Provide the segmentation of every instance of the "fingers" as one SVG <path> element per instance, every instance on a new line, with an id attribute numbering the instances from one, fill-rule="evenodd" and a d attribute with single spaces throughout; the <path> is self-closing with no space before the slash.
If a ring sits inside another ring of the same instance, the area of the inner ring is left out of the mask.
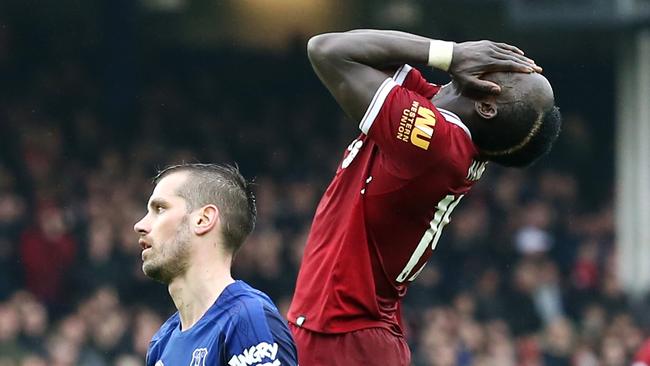
<path id="1" fill-rule="evenodd" d="M 534 61 L 534 60 L 520 54 L 506 51 L 497 50 L 495 54 L 500 56 L 504 59 L 509 59 L 514 61 L 518 61 L 523 63 L 531 65 L 531 66 L 536 65 Z"/>
<path id="2" fill-rule="evenodd" d="M 520 49 L 514 46 L 504 43 L 495 43 L 497 42 L 493 43 L 498 47 L 505 50 L 509 51 L 514 52 L 523 56 L 524 54 L 524 52 Z"/>
<path id="3" fill-rule="evenodd" d="M 479 94 L 490 94 L 495 95 L 501 93 L 501 87 L 497 84 L 493 82 L 487 80 L 483 80 L 477 77 L 469 77 L 462 79 L 463 89 L 469 90 Z"/>
<path id="4" fill-rule="evenodd" d="M 505 60 L 510 60 L 516 62 L 518 62 L 531 68 L 533 70 L 528 72 L 536 72 L 540 73 L 544 70 L 542 68 L 535 64 L 534 60 L 524 56 L 524 52 L 520 49 L 514 46 L 504 43 L 500 43 L 494 42 L 493 45 L 494 47 L 495 57 Z M 521 72 L 525 72 L 527 71 L 519 71 Z"/>
<path id="5" fill-rule="evenodd" d="M 496 51 L 494 57 L 505 62 L 499 64 L 499 66 L 507 68 L 501 71 L 510 71 L 510 70 L 518 72 L 528 72 L 526 73 L 535 72 L 540 73 L 544 70 L 540 66 L 536 65 L 534 61 L 522 55 L 516 53 L 510 52 L 506 52 Z"/>

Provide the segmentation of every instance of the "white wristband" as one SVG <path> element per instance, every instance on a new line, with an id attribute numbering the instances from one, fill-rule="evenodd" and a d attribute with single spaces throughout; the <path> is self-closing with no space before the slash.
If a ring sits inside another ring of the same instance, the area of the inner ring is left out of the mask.
<path id="1" fill-rule="evenodd" d="M 448 70 L 452 61 L 454 43 L 452 42 L 437 40 L 431 40 L 430 43 L 428 60 L 427 64 L 432 67 L 445 71 L 449 71 Z"/>

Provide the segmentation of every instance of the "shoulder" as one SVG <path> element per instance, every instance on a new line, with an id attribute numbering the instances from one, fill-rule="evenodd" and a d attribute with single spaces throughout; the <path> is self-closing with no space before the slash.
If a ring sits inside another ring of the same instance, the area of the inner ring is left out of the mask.
<path id="1" fill-rule="evenodd" d="M 269 297 L 262 292 L 251 287 L 240 280 L 235 285 L 228 288 L 228 299 L 229 305 L 228 312 L 230 316 L 225 338 L 226 358 L 231 365 L 249 365 L 246 360 L 254 360 L 256 365 L 276 364 L 297 365 L 296 351 L 294 343 L 285 321 L 281 316 Z"/>
<path id="2" fill-rule="evenodd" d="M 236 333 L 238 338 L 245 337 L 268 341 L 279 340 L 285 339 L 290 340 L 289 332 L 286 321 L 280 314 L 278 310 L 269 297 L 262 292 L 251 287 L 242 281 L 238 281 L 237 286 L 233 286 L 230 300 L 230 304 L 227 310 L 229 324 L 227 337 Z"/>
<path id="3" fill-rule="evenodd" d="M 165 338 L 172 333 L 174 329 L 178 327 L 180 320 L 178 312 L 174 313 L 160 328 L 154 335 L 151 342 L 153 343 Z"/>
<path id="4" fill-rule="evenodd" d="M 154 335 L 150 341 L 146 357 L 148 363 L 150 359 L 151 360 L 158 360 L 163 350 L 171 337 L 173 332 L 178 326 L 180 321 L 179 317 L 177 312 L 166 321 Z"/>
<path id="5" fill-rule="evenodd" d="M 250 286 L 242 281 L 238 281 L 227 288 L 227 313 L 229 314 L 231 322 L 235 324 L 240 323 L 254 323 L 261 322 L 270 317 L 280 317 L 279 312 L 269 297 L 264 293 Z"/>

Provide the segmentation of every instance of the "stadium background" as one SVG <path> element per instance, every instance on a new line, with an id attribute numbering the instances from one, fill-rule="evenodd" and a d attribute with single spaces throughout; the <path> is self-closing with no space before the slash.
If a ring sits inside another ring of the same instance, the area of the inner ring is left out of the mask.
<path id="1" fill-rule="evenodd" d="M 304 51 L 307 37 L 318 32 L 366 27 L 401 29 L 443 39 L 464 40 L 487 38 L 517 44 L 541 65 L 554 87 L 565 120 L 563 133 L 551 154 L 526 172 L 492 166 L 453 217 L 434 256 L 409 291 L 403 308 L 415 365 L 627 365 L 650 331 L 645 285 L 633 287 L 622 281 L 616 214 L 617 161 L 637 161 L 640 156 L 622 157 L 614 136 L 620 135 L 621 77 L 621 47 L 647 50 L 650 37 L 638 37 L 650 24 L 648 1 L 571 0 L 344 1 L 258 0 L 200 1 L 180 0 L 57 1 L 9 1 L 0 3 L 0 365 L 142 365 L 149 338 L 174 309 L 165 287 L 146 279 L 140 271 L 140 251 L 131 225 L 143 215 L 155 170 L 178 161 L 237 161 L 246 177 L 255 177 L 259 214 L 257 227 L 236 259 L 235 275 L 268 293 L 286 314 L 306 236 L 317 200 L 329 181 L 344 147 L 358 134 L 353 122 L 345 118 L 311 71 Z M 445 75 L 428 72 L 433 81 L 446 82 Z M 643 57 L 631 71 L 643 67 Z M 647 114 L 639 123 L 650 124 Z"/>

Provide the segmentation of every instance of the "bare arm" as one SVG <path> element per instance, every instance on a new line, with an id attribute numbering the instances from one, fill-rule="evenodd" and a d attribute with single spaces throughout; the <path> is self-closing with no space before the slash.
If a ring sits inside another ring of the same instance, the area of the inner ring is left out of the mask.
<path id="1" fill-rule="evenodd" d="M 309 58 L 316 73 L 346 113 L 355 120 L 360 120 L 380 85 L 387 77 L 381 70 L 406 63 L 423 64 L 428 62 L 430 39 L 402 32 L 374 30 L 357 30 L 343 33 L 331 33 L 319 35 L 310 39 L 308 43 L 308 52 Z M 480 80 L 479 76 L 487 72 L 500 71 L 530 72 L 539 70 L 533 61 L 523 56 L 521 51 L 512 46 L 488 41 L 454 43 L 453 56 L 449 71 L 461 84 L 470 89 L 476 89 L 485 93 L 499 93 L 498 86 L 488 81 Z"/>
<path id="2" fill-rule="evenodd" d="M 391 30 L 386 30 L 364 29 L 354 29 L 356 30 L 351 30 L 346 33 L 358 33 L 356 34 L 370 33 L 388 35 L 404 38 L 411 39 L 427 41 L 427 42 L 431 40 L 431 38 L 421 36 L 414 34 L 401 31 Z"/>

